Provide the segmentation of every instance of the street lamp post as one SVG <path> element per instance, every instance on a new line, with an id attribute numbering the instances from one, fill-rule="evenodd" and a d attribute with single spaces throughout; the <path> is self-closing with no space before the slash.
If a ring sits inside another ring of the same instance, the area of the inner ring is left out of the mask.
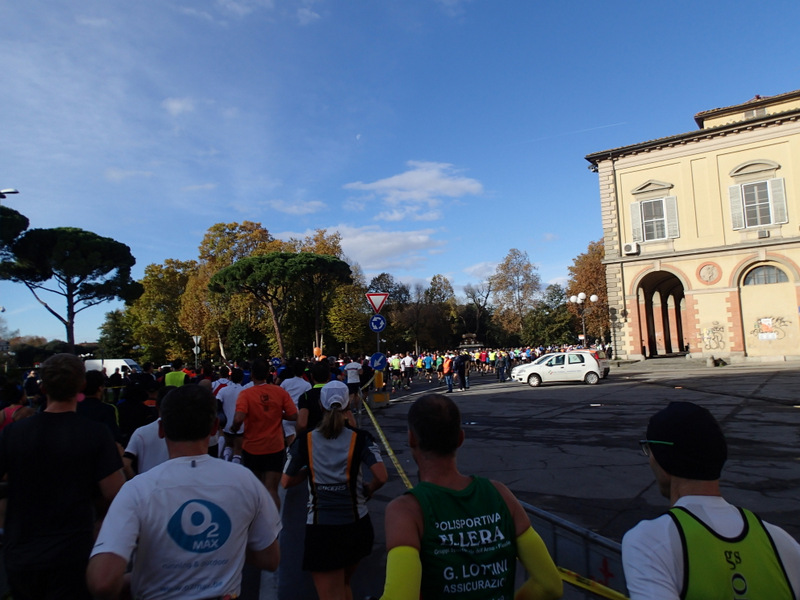
<path id="1" fill-rule="evenodd" d="M 4 189 L 0 190 L 0 199 L 4 199 L 6 198 L 8 194 L 15 194 L 19 193 L 18 190 L 11 188 L 6 188 L 8 189 Z M 5 312 L 5 308 L 1 306 L 0 307 L 0 313 Z M 6 371 L 7 369 L 7 363 L 6 365 Z"/>
<path id="2" fill-rule="evenodd" d="M 587 309 L 586 305 L 584 303 L 588 296 L 583 292 L 580 293 L 569 298 L 569 302 L 577 305 L 579 313 L 581 317 L 583 338 L 583 346 L 586 347 L 587 343 L 585 321 L 585 313 Z M 588 297 L 591 303 L 596 303 L 599 299 L 597 295 L 594 294 Z"/>

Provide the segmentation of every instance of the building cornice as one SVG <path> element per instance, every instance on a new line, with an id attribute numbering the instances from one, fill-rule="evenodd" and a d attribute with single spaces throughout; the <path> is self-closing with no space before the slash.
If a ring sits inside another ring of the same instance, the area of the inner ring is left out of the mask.
<path id="1" fill-rule="evenodd" d="M 586 155 L 585 159 L 591 163 L 591 169 L 596 170 L 599 163 L 606 160 L 618 159 L 627 156 L 711 139 L 745 131 L 774 126 L 778 126 L 786 122 L 795 122 L 800 120 L 800 108 L 787 111 L 711 128 L 698 130 L 621 147 L 602 151 Z"/>
<path id="2" fill-rule="evenodd" d="M 754 241 L 728 245 L 693 249 L 678 251 L 673 250 L 649 253 L 632 257 L 622 256 L 603 259 L 602 264 L 607 265 L 612 265 L 616 264 L 627 265 L 646 263 L 658 260 L 666 260 L 678 258 L 686 258 L 696 256 L 723 255 L 740 253 L 744 250 L 769 250 L 781 246 L 800 246 L 800 237 L 794 237 L 783 239 L 772 238 L 767 241 L 761 242 Z"/>

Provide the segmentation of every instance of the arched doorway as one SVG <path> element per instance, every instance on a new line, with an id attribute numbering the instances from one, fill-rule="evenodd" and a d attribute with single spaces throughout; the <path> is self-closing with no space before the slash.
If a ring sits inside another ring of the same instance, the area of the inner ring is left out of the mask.
<path id="1" fill-rule="evenodd" d="M 666 271 L 655 271 L 644 276 L 638 285 L 637 292 L 639 314 L 640 336 L 642 343 L 642 354 L 647 357 L 661 356 L 685 351 L 683 328 L 683 312 L 685 308 L 684 286 L 678 277 Z"/>
<path id="2" fill-rule="evenodd" d="M 784 265 L 774 262 L 762 262 L 748 266 L 741 274 L 739 285 L 742 325 L 744 336 L 745 350 L 748 356 L 782 356 L 796 354 L 800 337 L 797 314 L 797 296 L 794 274 Z"/>

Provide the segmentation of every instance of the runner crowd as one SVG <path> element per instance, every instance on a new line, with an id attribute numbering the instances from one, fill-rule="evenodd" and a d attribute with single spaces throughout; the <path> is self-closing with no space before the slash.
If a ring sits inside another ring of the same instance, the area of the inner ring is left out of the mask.
<path id="1" fill-rule="evenodd" d="M 72 397 L 77 414 L 107 427 L 121 457 L 123 478 L 130 481 L 175 459 L 159 419 L 162 402 L 172 391 L 187 386 L 203 387 L 216 398 L 219 429 L 213 428 L 207 443 L 207 455 L 232 463 L 243 463 L 261 482 L 279 510 L 281 502 L 277 487 L 295 485 L 318 469 L 335 468 L 316 457 L 315 468 L 310 470 L 304 444 L 292 445 L 295 440 L 314 431 L 358 432 L 358 443 L 349 448 L 361 448 L 359 458 L 348 457 L 342 464 L 364 464 L 372 474 L 371 481 L 363 482 L 360 468 L 354 476 L 357 483 L 343 499 L 332 490 L 330 498 L 324 496 L 325 485 L 315 481 L 308 484 L 325 502 L 353 504 L 348 510 L 356 510 L 365 523 L 352 538 L 361 540 L 350 556 L 354 564 L 344 566 L 346 587 L 355 564 L 373 547 L 373 537 L 364 502 L 387 480 L 377 444 L 369 433 L 356 428 L 364 392 L 375 387 L 375 373 L 369 356 L 319 356 L 280 361 L 260 359 L 216 366 L 205 364 L 195 372 L 179 360 L 158 369 L 146 362 L 139 373 L 123 368 L 111 374 L 90 369 L 85 375 L 85 387 Z M 396 394 L 420 386 L 427 391 L 453 392 L 470 388 L 470 376 L 491 376 L 504 383 L 514 365 L 534 360 L 542 355 L 574 347 L 457 350 L 393 354 L 387 359 L 381 391 Z M 0 465 L 14 464 L 3 442 L 15 439 L 1 432 L 16 422 L 52 410 L 54 404 L 53 385 L 43 385 L 36 370 L 31 370 L 21 382 L 0 378 Z M 328 572 L 326 553 L 318 549 L 309 556 L 308 542 L 303 566 L 309 565 L 321 598 L 331 583 L 317 577 Z M 341 530 L 336 536 L 310 528 L 305 535 L 314 548 L 343 539 Z M 27 585 L 38 578 L 18 576 L 26 570 L 6 560 L 8 570 L 14 565 L 14 585 Z M 280 409 L 268 424 L 260 409 L 268 396 Z M 322 507 L 308 501 L 309 513 L 318 518 Z M 95 563 L 95 586 L 98 570 L 106 572 L 107 563 Z M 0 502 L 0 526 L 5 525 L 5 505 Z M 347 473 L 323 473 L 324 477 L 338 476 L 349 482 Z M 101 536 L 107 546 L 114 534 L 104 530 Z M 15 526 L 13 544 L 20 544 L 19 528 Z M 331 425 L 330 417 L 334 413 L 338 415 L 339 425 Z M 134 580 L 142 585 L 142 575 L 134 572 Z M 120 526 L 118 511 L 113 526 Z M 12 530 L 10 510 L 8 531 Z M 269 437 L 269 448 L 262 443 Z"/>

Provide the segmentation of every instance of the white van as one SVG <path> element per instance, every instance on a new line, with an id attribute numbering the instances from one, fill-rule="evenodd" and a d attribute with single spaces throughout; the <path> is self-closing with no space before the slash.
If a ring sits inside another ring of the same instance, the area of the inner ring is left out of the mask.
<path id="1" fill-rule="evenodd" d="M 88 359 L 84 362 L 86 371 L 94 370 L 103 371 L 104 368 L 106 376 L 111 376 L 118 368 L 122 374 L 122 367 L 125 366 L 132 372 L 142 372 L 142 368 L 133 359 Z"/>

